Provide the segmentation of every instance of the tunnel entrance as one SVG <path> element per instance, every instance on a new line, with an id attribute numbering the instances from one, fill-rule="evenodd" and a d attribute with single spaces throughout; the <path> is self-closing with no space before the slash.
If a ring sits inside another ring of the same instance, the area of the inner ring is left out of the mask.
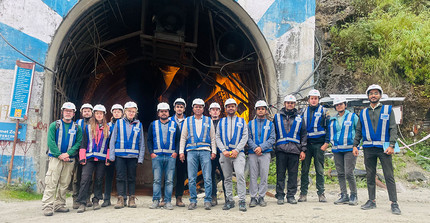
<path id="1" fill-rule="evenodd" d="M 156 105 L 160 102 L 167 102 L 171 105 L 178 96 L 184 98 L 189 106 L 194 98 L 203 98 L 208 106 L 212 102 L 223 104 L 226 99 L 232 97 L 239 103 L 238 115 L 248 120 L 253 117 L 253 105 L 257 100 L 273 98 L 267 90 L 275 75 L 273 61 L 267 44 L 253 21 L 236 2 L 230 1 L 200 0 L 163 0 L 153 1 L 131 0 L 127 1 L 109 0 L 102 0 L 89 3 L 78 3 L 65 19 L 69 25 L 63 31 L 62 38 L 55 36 L 53 45 L 58 45 L 58 49 L 49 52 L 56 52 L 55 63 L 57 74 L 53 77 L 52 106 L 51 112 L 54 120 L 59 118 L 61 104 L 66 101 L 73 101 L 78 107 L 84 103 L 103 104 L 109 109 L 115 103 L 123 104 L 131 100 L 137 102 L 139 109 L 139 117 L 146 131 L 151 121 L 156 119 Z M 146 153 L 144 165 L 139 167 L 137 173 L 137 187 L 152 186 L 152 177 L 150 156 Z M 186 116 L 191 115 L 191 105 L 186 108 Z"/>

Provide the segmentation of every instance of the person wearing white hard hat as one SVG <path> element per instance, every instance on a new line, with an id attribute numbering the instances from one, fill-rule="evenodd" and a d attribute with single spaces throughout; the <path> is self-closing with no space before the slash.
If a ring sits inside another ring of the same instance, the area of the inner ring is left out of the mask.
<path id="1" fill-rule="evenodd" d="M 383 93 L 382 88 L 378 85 L 374 84 L 374 85 L 369 86 L 366 92 L 371 105 L 360 112 L 360 121 L 357 125 L 353 146 L 353 152 L 357 157 L 358 153 L 357 146 L 359 145 L 361 140 L 364 154 L 364 160 L 366 168 L 367 186 L 369 199 L 361 208 L 365 210 L 376 208 L 376 204 L 375 200 L 376 196 L 376 187 L 375 180 L 377 164 L 377 159 L 379 158 L 384 174 L 384 177 L 386 182 L 389 199 L 391 202 L 391 210 L 393 214 L 401 215 L 401 213 L 397 200 L 396 183 L 395 182 L 392 161 L 392 154 L 394 154 L 394 147 L 397 140 L 397 126 L 393 109 L 391 105 L 384 105 L 379 102 Z"/>
<path id="2" fill-rule="evenodd" d="M 154 178 L 153 183 L 153 202 L 149 209 L 155 209 L 160 207 L 159 202 L 160 204 L 162 185 L 164 186 L 164 201 L 165 203 L 164 207 L 169 210 L 173 210 L 173 207 L 171 203 L 171 199 L 172 195 L 176 161 L 177 155 L 179 151 L 180 132 L 179 125 L 174 121 L 169 118 L 170 107 L 168 103 L 162 102 L 157 105 L 157 114 L 159 118 L 151 123 L 148 129 L 148 135 L 147 142 L 148 150 L 152 160 L 152 169 Z M 164 174 L 164 184 L 161 182 Z"/>
<path id="3" fill-rule="evenodd" d="M 57 212 L 69 212 L 69 210 L 66 206 L 66 193 L 72 178 L 75 160 L 75 156 L 77 153 L 82 140 L 82 130 L 73 120 L 76 110 L 75 104 L 67 102 L 62 105 L 61 110 L 62 119 L 55 121 L 49 125 L 47 142 L 49 150 L 49 159 L 48 170 L 45 177 L 45 188 L 42 200 L 43 208 L 43 212 L 45 216 L 52 216 L 54 211 Z"/>
<path id="4" fill-rule="evenodd" d="M 255 106 L 256 114 L 256 118 L 248 123 L 248 153 L 250 172 L 250 177 L 249 192 L 251 199 L 249 207 L 254 207 L 258 205 L 263 207 L 267 205 L 264 199 L 268 186 L 267 182 L 271 157 L 272 148 L 275 142 L 276 135 L 274 126 L 272 122 L 266 118 L 268 107 L 267 103 L 262 100 L 256 102 Z M 260 176 L 260 183 L 256 182 Z"/>
<path id="5" fill-rule="evenodd" d="M 105 172 L 105 167 L 110 164 L 107 162 L 109 151 L 108 147 L 110 134 L 110 129 L 107 123 L 106 116 L 106 108 L 100 104 L 96 104 L 93 109 L 94 115 L 90 119 L 83 132 L 83 138 L 79 153 L 79 162 L 82 166 L 82 173 L 80 185 L 80 190 L 76 201 L 81 204 L 77 211 L 79 213 L 85 212 L 90 189 L 91 181 L 94 173 L 94 196 L 92 200 L 93 210 L 97 210 L 101 208 L 98 201 L 103 200 L 103 180 Z"/>
<path id="6" fill-rule="evenodd" d="M 224 198 L 226 198 L 225 193 L 224 178 L 222 170 L 220 164 L 219 160 L 220 158 L 220 151 L 217 147 L 217 153 L 216 158 L 212 160 L 212 167 L 211 171 L 212 183 L 212 199 L 211 204 L 212 206 L 216 206 L 218 204 L 217 199 L 217 184 L 218 184 L 216 176 L 217 170 L 218 170 L 222 184 L 223 188 Z M 216 102 L 214 102 L 210 104 L 209 109 L 209 114 L 211 117 L 215 131 L 220 119 L 221 111 L 221 106 Z"/>
<path id="7" fill-rule="evenodd" d="M 196 183 L 198 169 L 200 164 L 202 169 L 205 191 L 204 204 L 205 210 L 211 210 L 211 204 L 212 183 L 211 174 L 211 162 L 216 156 L 215 130 L 211 118 L 203 115 L 205 103 L 202 99 L 194 99 L 192 105 L 194 115 L 186 119 L 181 133 L 180 148 L 179 152 L 181 161 L 185 162 L 185 150 L 187 153 L 187 166 L 189 183 L 190 201 L 188 208 L 188 210 L 193 210 L 197 208 L 197 192 Z"/>
<path id="8" fill-rule="evenodd" d="M 102 203 L 101 207 L 106 207 L 111 205 L 111 195 L 114 176 L 115 168 L 115 163 L 111 161 L 110 165 L 106 166 L 105 171 L 104 197 L 103 195 L 104 202 Z M 124 113 L 124 109 L 122 105 L 120 104 L 115 104 L 111 107 L 110 111 L 112 115 L 111 120 L 108 124 L 108 125 L 110 129 L 110 134 L 112 134 L 113 128 L 117 120 L 118 120 L 122 118 Z M 125 195 L 124 199 L 124 203 L 125 202 L 127 198 Z"/>
<path id="9" fill-rule="evenodd" d="M 331 118 L 329 126 L 329 137 L 332 150 L 334 156 L 335 166 L 338 173 L 338 179 L 341 192 L 340 197 L 334 204 L 342 204 L 357 205 L 358 203 L 356 183 L 354 173 L 356 162 L 356 157 L 353 153 L 353 142 L 355 135 L 355 130 L 359 119 L 356 114 L 347 110 L 347 100 L 343 97 L 334 98 L 333 105 L 338 113 L 337 115 Z M 348 180 L 349 187 L 351 192 L 349 197 L 347 190 L 346 180 Z"/>
<path id="10" fill-rule="evenodd" d="M 109 145 L 109 162 L 115 162 L 116 174 L 116 181 L 118 197 L 117 204 L 115 205 L 115 209 L 119 209 L 124 207 L 124 198 L 126 195 L 126 186 L 127 186 L 129 197 L 127 206 L 131 208 L 136 208 L 135 197 L 136 173 L 137 163 L 142 164 L 144 159 L 145 148 L 143 128 L 141 123 L 137 118 L 138 108 L 136 102 L 127 102 L 124 106 L 124 110 L 125 116 L 116 122 L 113 129 Z"/>
<path id="11" fill-rule="evenodd" d="M 324 183 L 324 152 L 328 147 L 329 143 L 328 132 L 328 125 L 330 118 L 328 112 L 319 102 L 321 96 L 319 90 L 314 89 L 308 92 L 308 101 L 309 105 L 303 109 L 303 119 L 307 132 L 307 144 L 306 157 L 304 161 L 302 161 L 301 178 L 301 182 L 299 202 L 307 202 L 307 197 L 309 182 L 309 174 L 312 158 L 314 159 L 314 164 L 316 175 L 316 185 L 318 198 L 319 202 L 327 202 L 324 192 L 325 192 Z"/>
<path id="12" fill-rule="evenodd" d="M 237 104 L 235 100 L 229 97 L 224 104 L 227 115 L 227 117 L 222 118 L 218 124 L 216 134 L 217 147 L 221 150 L 222 154 L 220 158 L 220 162 L 224 176 L 224 182 L 226 190 L 226 195 L 227 199 L 223 207 L 223 210 L 228 210 L 234 207 L 232 175 L 234 169 L 237 180 L 237 190 L 239 198 L 239 211 L 246 211 L 246 190 L 245 173 L 244 175 L 246 161 L 245 158 L 244 148 L 248 140 L 248 129 L 244 119 L 236 116 Z"/>
<path id="13" fill-rule="evenodd" d="M 185 207 L 185 205 L 182 200 L 183 193 L 185 188 L 184 183 L 187 177 L 187 162 L 181 162 L 179 156 L 178 156 L 176 160 L 176 183 L 175 188 L 176 206 L 181 207 Z M 173 103 L 175 114 L 174 116 L 170 117 L 170 120 L 175 121 L 179 126 L 179 127 L 181 131 L 186 117 L 185 114 L 186 104 L 185 100 L 181 98 L 177 98 Z M 165 202 L 160 202 L 160 206 L 161 205 Z M 186 153 L 185 155 L 185 160 L 186 158 Z"/>
<path id="14" fill-rule="evenodd" d="M 306 156 L 307 132 L 304 124 L 303 123 L 303 118 L 298 111 L 296 107 L 297 99 L 292 95 L 287 95 L 284 99 L 284 106 L 275 116 L 273 121 L 275 126 L 276 138 L 275 150 L 276 160 L 276 170 L 277 176 L 276 181 L 276 196 L 278 205 L 283 205 L 285 196 L 287 199 L 287 203 L 293 204 L 297 204 L 297 200 L 295 199 L 295 195 L 297 192 L 297 184 L 299 160 L 304 160 Z M 288 171 L 287 192 L 285 195 L 285 179 L 287 170 Z"/>

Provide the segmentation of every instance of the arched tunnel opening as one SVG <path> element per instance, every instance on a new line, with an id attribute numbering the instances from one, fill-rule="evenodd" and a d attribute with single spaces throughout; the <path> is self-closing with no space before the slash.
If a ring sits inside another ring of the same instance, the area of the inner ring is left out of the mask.
<path id="1" fill-rule="evenodd" d="M 128 101 L 136 101 L 139 107 L 139 119 L 146 130 L 151 122 L 156 119 L 156 105 L 160 102 L 168 102 L 171 106 L 176 97 L 183 97 L 187 102 L 186 116 L 192 115 L 191 103 L 194 98 L 202 98 L 207 106 L 214 101 L 223 104 L 226 99 L 233 97 L 239 104 L 238 115 L 248 120 L 253 117 L 253 106 L 256 101 L 265 98 L 264 85 L 267 75 L 259 57 L 260 51 L 249 34 L 244 31 L 240 18 L 217 1 L 207 0 L 170 0 L 148 1 L 136 0 L 128 1 L 102 0 L 93 5 L 77 18 L 61 42 L 56 61 L 57 73 L 54 78 L 53 107 L 53 119 L 59 118 L 61 104 L 66 101 L 73 101 L 78 107 L 84 103 L 103 104 L 109 110 L 114 103 L 124 104 Z M 146 153 L 144 165 L 137 168 L 137 189 L 152 186 L 152 177 L 150 156 Z M 79 111 L 75 117 L 79 119 Z"/>

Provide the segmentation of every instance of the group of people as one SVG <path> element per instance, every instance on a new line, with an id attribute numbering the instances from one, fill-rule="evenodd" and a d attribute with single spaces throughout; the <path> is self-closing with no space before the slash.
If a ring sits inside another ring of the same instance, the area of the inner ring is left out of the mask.
<path id="1" fill-rule="evenodd" d="M 366 92 L 371 106 L 362 110 L 359 116 L 347 110 L 347 101 L 343 98 L 335 98 L 333 104 L 337 113 L 332 118 L 320 103 L 320 92 L 314 89 L 310 91 L 307 98 L 309 105 L 300 111 L 296 108 L 297 100 L 293 95 L 286 96 L 283 102 L 284 106 L 274 117 L 272 122 L 268 118 L 268 105 L 264 100 L 257 101 L 255 105 L 255 118 L 248 123 L 236 114 L 238 105 L 234 99 L 227 99 L 224 104 L 225 117 L 221 118 L 221 106 L 215 102 L 209 105 L 209 116 L 204 116 L 205 102 L 198 98 L 192 101 L 193 116 L 186 117 L 184 113 L 187 105 L 184 99 L 178 97 L 173 104 L 175 115 L 169 118 L 170 104 L 162 102 L 157 105 L 157 119 L 150 124 L 145 144 L 142 124 L 137 118 L 138 108 L 135 102 L 127 102 L 123 107 L 117 103 L 111 108 L 112 118 L 108 123 L 106 119 L 106 108 L 102 105 L 83 104 L 80 111 L 83 119 L 73 122 L 76 108 L 72 102 L 65 102 L 62 107 L 62 118 L 50 124 L 48 134 L 49 164 L 45 180 L 46 185 L 42 201 L 44 214 L 49 217 L 55 212 L 68 212 L 65 203 L 66 191 L 73 177 L 73 207 L 81 213 L 91 206 L 96 210 L 110 205 L 113 179 L 115 169 L 118 198 L 115 208 L 136 207 L 135 197 L 136 167 L 144 162 L 145 147 L 151 156 L 153 177 L 153 195 L 151 209 L 162 208 L 173 210 L 172 195 L 175 181 L 176 206 L 185 207 L 183 200 L 184 183 L 187 178 L 190 195 L 188 210 L 197 209 L 197 174 L 201 169 L 204 183 L 204 207 L 207 211 L 217 204 L 217 181 L 215 175 L 218 169 L 221 176 L 225 200 L 223 211 L 236 207 L 233 197 L 233 172 L 236 176 L 239 211 L 247 211 L 245 169 L 248 158 L 250 180 L 249 185 L 250 201 L 248 207 L 266 206 L 265 196 L 268 188 L 267 182 L 272 151 L 276 156 L 276 196 L 278 205 L 284 205 L 284 197 L 291 204 L 307 201 L 310 165 L 313 157 L 316 175 L 316 185 L 319 202 L 327 202 L 324 192 L 324 152 L 331 145 L 339 181 L 341 196 L 334 204 L 358 205 L 357 189 L 354 174 L 359 145 L 363 148 L 366 170 L 369 199 L 361 208 L 365 210 L 376 208 L 375 181 L 377 158 L 381 161 L 388 190 L 392 213 L 401 214 L 397 201 L 392 162 L 393 147 L 397 139 L 397 128 L 392 107 L 380 103 L 383 92 L 379 85 L 370 85 Z M 297 180 L 300 160 L 301 164 L 301 182 L 299 199 L 295 199 L 298 186 Z M 348 180 L 350 191 L 348 196 L 346 181 Z M 287 186 L 285 190 L 286 171 L 288 175 Z M 93 190 L 95 196 L 89 200 Z"/>

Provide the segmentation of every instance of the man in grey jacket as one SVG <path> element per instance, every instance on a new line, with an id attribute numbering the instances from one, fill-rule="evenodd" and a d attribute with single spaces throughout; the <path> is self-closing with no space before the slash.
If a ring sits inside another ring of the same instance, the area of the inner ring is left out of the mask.
<path id="1" fill-rule="evenodd" d="M 284 107 L 275 115 L 274 122 L 276 133 L 276 145 L 275 149 L 276 159 L 276 167 L 277 177 L 276 192 L 277 204 L 280 205 L 284 204 L 285 173 L 288 168 L 287 198 L 287 202 L 291 204 L 297 204 L 295 197 L 294 197 L 297 191 L 297 183 L 299 159 L 303 161 L 306 157 L 307 141 L 307 132 L 301 116 L 295 107 L 296 103 L 296 99 L 293 95 L 289 95 L 284 98 Z"/>

